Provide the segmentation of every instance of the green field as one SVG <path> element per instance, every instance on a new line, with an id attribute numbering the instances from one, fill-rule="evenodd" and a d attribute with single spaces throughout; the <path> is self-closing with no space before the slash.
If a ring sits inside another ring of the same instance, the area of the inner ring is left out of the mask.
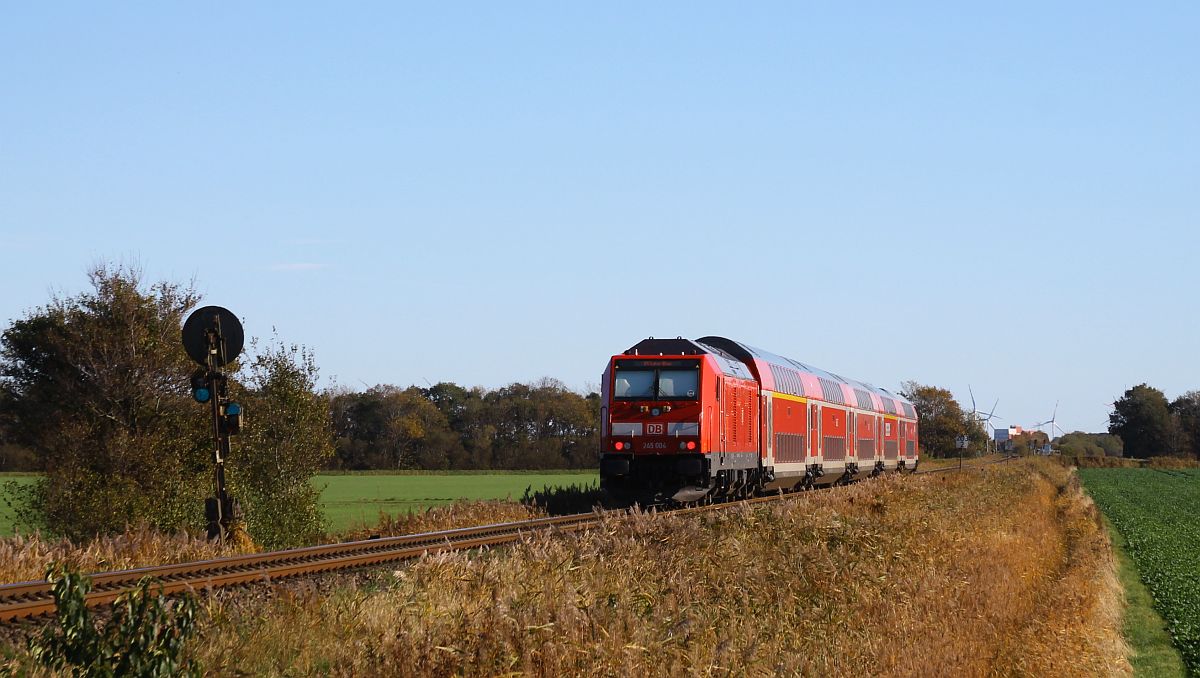
<path id="1" fill-rule="evenodd" d="M 1141 578 L 1154 600 L 1154 606 L 1161 613 L 1173 640 L 1190 672 L 1194 675 L 1200 672 L 1200 520 L 1200 469 L 1170 470 L 1132 468 L 1114 469 L 1079 469 L 1079 475 L 1087 490 L 1124 541 L 1124 550 L 1133 561 Z M 1139 667 L 1136 656 L 1133 663 L 1142 675 L 1160 674 L 1159 670 L 1149 666 Z M 1137 650 L 1137 638 L 1130 638 Z"/>
<path id="2" fill-rule="evenodd" d="M 453 502 L 457 499 L 519 499 L 529 486 L 535 491 L 547 487 L 598 484 L 598 473 L 594 471 L 551 472 L 380 473 L 374 472 L 319 475 L 313 479 L 314 485 L 322 490 L 321 498 L 330 531 L 335 532 L 377 523 L 381 511 L 394 515 Z M 12 535 L 14 518 L 7 504 L 0 501 L 0 535 Z M 36 475 L 0 475 L 0 482 L 13 481 L 24 484 L 35 481 Z"/>
<path id="3" fill-rule="evenodd" d="M 332 532 L 339 532 L 350 528 L 378 523 L 380 511 L 394 515 L 448 503 L 458 499 L 519 499 L 530 486 L 535 491 L 548 487 L 596 484 L 600 478 L 595 471 L 578 472 L 406 474 L 402 475 L 373 473 L 317 476 L 312 482 L 322 490 L 323 509 Z"/>

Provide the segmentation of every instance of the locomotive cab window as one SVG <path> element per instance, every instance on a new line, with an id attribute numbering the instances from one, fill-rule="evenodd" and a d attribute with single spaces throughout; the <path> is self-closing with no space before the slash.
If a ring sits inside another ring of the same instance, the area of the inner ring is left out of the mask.
<path id="1" fill-rule="evenodd" d="M 658 395 L 660 399 L 694 399 L 698 391 L 698 385 L 699 373 L 698 369 L 686 370 L 660 370 L 658 380 Z"/>
<path id="2" fill-rule="evenodd" d="M 623 360 L 615 363 L 613 392 L 616 399 L 623 400 L 697 400 L 699 393 L 699 361 L 667 361 Z"/>
<path id="3" fill-rule="evenodd" d="M 616 397 L 624 399 L 654 399 L 655 375 L 654 370 L 619 370 L 615 378 L 614 391 Z"/>

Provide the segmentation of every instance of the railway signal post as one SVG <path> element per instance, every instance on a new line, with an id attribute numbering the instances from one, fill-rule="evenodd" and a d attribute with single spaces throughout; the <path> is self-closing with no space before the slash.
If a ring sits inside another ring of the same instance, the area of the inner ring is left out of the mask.
<path id="1" fill-rule="evenodd" d="M 224 469 L 224 463 L 230 452 L 230 436 L 240 433 L 243 414 L 241 404 L 229 400 L 227 376 L 219 370 L 237 358 L 244 346 L 244 333 L 240 322 L 229 310 L 216 306 L 206 306 L 193 312 L 184 323 L 182 334 L 184 347 L 189 356 L 202 367 L 191 376 L 192 395 L 197 402 L 208 405 L 211 413 L 214 468 L 213 489 L 215 494 L 204 501 L 209 539 L 224 540 L 228 534 L 232 522 L 242 517 L 240 503 L 227 492 Z"/>

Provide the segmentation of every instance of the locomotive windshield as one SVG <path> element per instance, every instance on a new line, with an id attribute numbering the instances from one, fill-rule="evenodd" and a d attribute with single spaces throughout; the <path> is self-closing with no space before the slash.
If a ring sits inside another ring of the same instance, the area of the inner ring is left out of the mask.
<path id="1" fill-rule="evenodd" d="M 617 398 L 634 399 L 653 399 L 655 395 L 655 372 L 651 370 L 625 370 L 618 372 L 615 381 L 615 394 Z"/>
<path id="2" fill-rule="evenodd" d="M 699 361 L 662 361 L 626 360 L 615 363 L 614 398 L 622 400 L 694 400 L 698 398 L 699 390 Z"/>

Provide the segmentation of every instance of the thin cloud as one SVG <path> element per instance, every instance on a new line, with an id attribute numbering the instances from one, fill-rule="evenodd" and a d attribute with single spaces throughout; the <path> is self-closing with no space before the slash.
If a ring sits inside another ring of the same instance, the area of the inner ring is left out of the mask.
<path id="1" fill-rule="evenodd" d="M 319 270 L 328 268 L 329 264 L 306 262 L 298 262 L 294 263 L 287 263 L 275 264 L 270 267 L 270 271 L 280 271 L 287 272 L 306 271 Z"/>

